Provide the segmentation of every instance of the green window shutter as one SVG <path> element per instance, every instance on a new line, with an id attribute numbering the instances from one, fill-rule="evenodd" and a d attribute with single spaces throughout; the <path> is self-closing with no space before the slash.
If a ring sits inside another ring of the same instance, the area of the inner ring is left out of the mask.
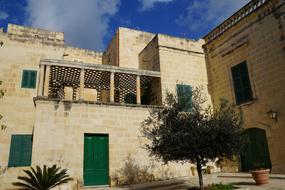
<path id="1" fill-rule="evenodd" d="M 29 83 L 29 72 L 25 70 L 24 69 L 22 76 L 22 83 L 21 87 L 23 88 L 27 88 Z"/>
<path id="2" fill-rule="evenodd" d="M 178 101 L 179 110 L 188 112 L 192 111 L 192 87 L 190 85 L 178 84 L 176 86 Z"/>
<path id="3" fill-rule="evenodd" d="M 34 88 L 36 87 L 37 71 L 31 70 L 23 70 L 22 79 L 22 83 L 21 87 L 24 88 Z"/>
<path id="4" fill-rule="evenodd" d="M 239 104 L 247 102 L 251 100 L 252 100 L 252 94 L 250 82 L 249 77 L 248 70 L 246 62 L 243 62 L 231 68 L 233 81 L 234 86 L 234 90 L 236 99 L 236 103 Z"/>
<path id="5" fill-rule="evenodd" d="M 37 71 L 30 71 L 30 78 L 29 83 L 30 81 L 29 87 L 31 88 L 35 88 L 36 87 L 36 83 Z"/>
<path id="6" fill-rule="evenodd" d="M 11 140 L 10 150 L 9 161 L 8 166 L 13 167 L 13 166 L 17 166 L 20 162 L 21 164 L 21 137 L 17 135 L 12 135 Z"/>
<path id="7" fill-rule="evenodd" d="M 30 166 L 31 164 L 32 148 L 32 135 L 24 135 L 26 136 L 22 138 L 22 156 L 21 154 L 22 161 L 21 159 L 22 166 Z"/>
<path id="8" fill-rule="evenodd" d="M 12 135 L 11 140 L 10 151 L 8 167 L 23 166 L 29 166 L 31 165 L 32 147 L 32 135 Z"/>

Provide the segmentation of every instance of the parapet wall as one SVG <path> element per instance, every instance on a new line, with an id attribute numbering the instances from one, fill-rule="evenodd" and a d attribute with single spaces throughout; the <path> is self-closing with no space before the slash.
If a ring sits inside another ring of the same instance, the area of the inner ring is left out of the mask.
<path id="1" fill-rule="evenodd" d="M 102 53 L 100 52 L 70 46 L 66 46 L 64 40 L 64 32 L 56 32 L 40 29 L 23 26 L 11 24 L 8 24 L 7 32 L 3 32 L 3 29 L 0 29 L 0 34 L 1 40 L 5 45 L 4 47 L 6 51 L 8 48 L 12 48 L 10 52 L 14 51 L 14 48 L 24 48 L 25 50 L 30 49 L 34 49 L 33 52 L 42 51 L 47 52 L 43 49 L 50 48 L 53 52 L 50 54 L 60 54 L 56 56 L 52 55 L 47 56 L 48 53 L 41 53 L 41 58 L 53 58 L 62 59 L 72 61 L 85 62 L 98 64 L 102 64 Z"/>
<path id="2" fill-rule="evenodd" d="M 202 54 L 204 53 L 203 50 L 202 45 L 204 44 L 204 40 L 202 39 L 200 39 L 196 41 L 191 39 L 175 37 L 163 34 L 158 34 L 159 44 L 158 42 L 159 47 L 165 48 L 169 48 L 174 50 L 183 51 L 187 51 L 189 52 Z"/>
<path id="3" fill-rule="evenodd" d="M 41 40 L 45 42 L 52 42 L 54 43 L 63 45 L 64 43 L 64 33 L 62 32 L 54 32 L 46 30 L 34 28 L 23 26 L 16 25 L 12 24 L 8 24 L 7 34 L 15 35 L 27 38 L 37 39 Z"/>

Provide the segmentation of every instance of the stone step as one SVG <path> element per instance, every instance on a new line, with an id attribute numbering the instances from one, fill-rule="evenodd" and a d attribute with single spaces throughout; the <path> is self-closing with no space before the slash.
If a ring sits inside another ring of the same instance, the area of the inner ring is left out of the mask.
<path id="1" fill-rule="evenodd" d="M 132 190 L 144 190 L 161 189 L 171 189 L 171 187 L 176 186 L 182 185 L 186 182 L 186 178 L 178 178 L 174 179 L 161 181 L 158 181 L 146 183 L 133 185 L 128 186 L 125 188 Z"/>

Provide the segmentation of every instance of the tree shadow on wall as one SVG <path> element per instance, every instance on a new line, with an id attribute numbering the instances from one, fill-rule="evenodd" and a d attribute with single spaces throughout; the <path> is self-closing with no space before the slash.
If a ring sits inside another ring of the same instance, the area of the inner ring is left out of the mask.
<path id="1" fill-rule="evenodd" d="M 141 183 L 145 183 L 154 181 L 167 180 L 173 178 L 174 178 L 174 174 L 168 167 L 164 168 L 164 167 L 157 168 L 157 166 L 154 162 L 150 162 L 149 165 L 139 165 L 134 158 L 130 155 L 128 155 L 125 160 L 123 167 L 115 171 L 112 176 L 112 182 L 113 180 L 116 186 L 129 185 Z M 157 172 L 154 172 L 154 170 L 157 170 Z M 154 175 L 154 173 L 157 173 L 157 175 Z"/>
<path id="2" fill-rule="evenodd" d="M 135 159 L 128 155 L 125 162 L 123 167 L 120 169 L 116 170 L 112 176 L 113 181 L 114 181 L 117 186 L 123 185 L 127 185 L 141 183 L 154 181 L 155 179 L 154 175 L 150 172 L 151 168 L 151 166 L 140 166 L 140 165 L 136 163 Z"/>

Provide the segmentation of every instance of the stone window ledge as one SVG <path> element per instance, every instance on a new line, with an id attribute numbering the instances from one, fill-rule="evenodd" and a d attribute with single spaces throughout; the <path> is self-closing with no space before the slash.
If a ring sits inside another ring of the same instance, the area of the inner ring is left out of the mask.
<path id="1" fill-rule="evenodd" d="M 249 106 L 257 102 L 257 98 L 254 98 L 246 102 L 239 104 L 235 105 L 238 107 L 242 107 Z"/>

